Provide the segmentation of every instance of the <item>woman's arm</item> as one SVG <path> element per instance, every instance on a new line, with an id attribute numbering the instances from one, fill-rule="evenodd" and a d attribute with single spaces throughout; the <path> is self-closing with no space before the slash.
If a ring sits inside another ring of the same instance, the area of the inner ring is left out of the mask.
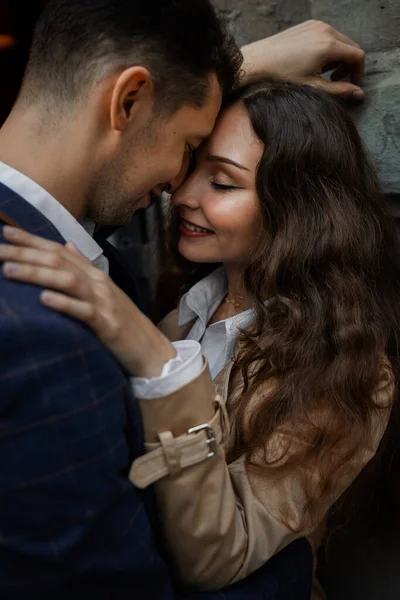
<path id="1" fill-rule="evenodd" d="M 275 80 L 307 84 L 319 87 L 334 95 L 352 96 L 358 100 L 363 99 L 364 93 L 358 84 L 364 72 L 365 66 L 365 53 L 358 44 L 326 23 L 320 21 L 310 20 L 272 36 L 247 45 L 241 48 L 244 59 L 241 86 L 267 78 Z M 332 69 L 336 69 L 331 81 L 322 78 L 321 74 Z M 338 76 L 342 78 L 347 75 L 351 75 L 351 82 L 337 80 Z"/>
<path id="2" fill-rule="evenodd" d="M 166 544 L 183 583 L 202 589 L 217 589 L 244 578 L 295 539 L 310 534 L 320 525 L 330 508 L 354 480 L 376 452 L 388 421 L 390 408 L 377 412 L 373 419 L 369 447 L 361 448 L 353 459 L 342 465 L 343 460 L 339 451 L 337 456 L 338 468 L 336 486 L 329 496 L 318 501 L 311 516 L 305 517 L 305 509 L 309 498 L 306 492 L 311 476 L 315 482 L 315 494 L 318 495 L 319 483 L 317 474 L 298 469 L 277 480 L 261 470 L 248 469 L 243 457 L 227 466 L 220 433 L 214 456 L 195 465 L 167 475 L 166 470 L 155 484 Z M 142 461 L 145 470 L 151 468 L 151 452 L 157 448 L 157 432 L 168 431 L 170 421 L 177 430 L 180 414 L 186 420 L 195 403 L 202 397 L 203 408 L 207 406 L 206 398 L 200 393 L 194 398 L 187 394 L 180 394 L 179 402 L 166 398 L 160 398 L 155 401 L 141 400 L 141 406 L 149 454 L 136 462 L 139 466 Z M 393 394 L 393 381 L 388 371 L 383 369 L 376 400 L 382 407 L 390 407 Z M 277 431 L 268 448 L 260 451 L 275 452 L 289 441 L 294 452 L 301 442 Z M 224 413 L 221 409 L 213 420 L 218 432 L 224 428 L 221 422 Z M 189 436 L 185 435 L 172 442 L 178 445 Z M 135 482 L 137 473 L 135 463 L 132 470 L 132 477 Z"/>

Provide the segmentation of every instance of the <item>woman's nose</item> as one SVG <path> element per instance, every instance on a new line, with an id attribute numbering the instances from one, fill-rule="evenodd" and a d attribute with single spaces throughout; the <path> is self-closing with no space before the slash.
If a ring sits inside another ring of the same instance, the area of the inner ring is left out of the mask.
<path id="1" fill-rule="evenodd" d="M 194 210 L 199 208 L 198 195 L 198 191 L 196 188 L 195 182 L 192 174 L 178 188 L 173 191 L 171 199 L 172 203 L 176 206 L 185 206 L 189 208 Z"/>

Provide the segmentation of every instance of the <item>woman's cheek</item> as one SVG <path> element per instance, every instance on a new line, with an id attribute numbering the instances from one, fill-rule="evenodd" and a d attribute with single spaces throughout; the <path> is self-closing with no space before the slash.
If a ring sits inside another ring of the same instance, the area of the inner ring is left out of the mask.
<path id="1" fill-rule="evenodd" d="M 226 219 L 229 224 L 229 230 L 231 234 L 232 243 L 239 252 L 243 255 L 248 253 L 257 238 L 262 227 L 261 217 L 258 204 L 249 199 L 249 201 L 232 209 L 230 214 L 234 216 Z"/>
<path id="2" fill-rule="evenodd" d="M 225 198 L 215 199 L 209 210 L 210 214 L 210 221 L 215 223 L 215 228 L 226 233 L 233 233 L 240 236 L 247 227 L 248 217 L 248 207 L 245 203 L 231 197 L 230 199 L 227 192 Z"/>

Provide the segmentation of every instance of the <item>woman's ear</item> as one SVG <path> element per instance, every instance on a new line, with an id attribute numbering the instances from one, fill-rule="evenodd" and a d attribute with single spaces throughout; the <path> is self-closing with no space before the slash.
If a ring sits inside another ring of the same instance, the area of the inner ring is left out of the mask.
<path id="1" fill-rule="evenodd" d="M 146 68 L 138 66 L 134 66 L 123 71 L 118 77 L 112 91 L 110 106 L 110 122 L 112 129 L 119 131 L 123 131 L 135 116 L 137 107 L 152 104 L 154 100 L 154 88 L 151 74 Z"/>

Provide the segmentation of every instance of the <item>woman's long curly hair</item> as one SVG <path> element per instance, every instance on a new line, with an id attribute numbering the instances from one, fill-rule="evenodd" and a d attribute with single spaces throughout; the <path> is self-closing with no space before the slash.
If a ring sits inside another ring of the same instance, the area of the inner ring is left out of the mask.
<path id="1" fill-rule="evenodd" d="M 347 448 L 340 456 L 343 465 L 369 443 L 372 414 L 379 409 L 373 399 L 385 356 L 397 387 L 399 372 L 400 294 L 400 265 L 396 230 L 380 189 L 375 169 L 368 158 L 357 131 L 342 102 L 310 87 L 291 84 L 264 82 L 235 92 L 228 103 L 245 106 L 255 133 L 264 145 L 264 151 L 258 166 L 256 180 L 263 230 L 255 243 L 244 277 L 245 286 L 256 312 L 254 326 L 241 333 L 240 349 L 234 361 L 234 373 L 241 374 L 244 390 L 229 408 L 234 421 L 235 438 L 228 455 L 230 462 L 243 454 L 251 465 L 255 450 L 266 445 L 276 431 L 284 429 L 306 442 L 297 452 L 288 452 L 284 460 L 264 457 L 263 468 L 274 470 L 278 476 L 299 465 L 319 474 L 321 485 L 319 497 L 332 489 L 340 466 L 333 458 L 338 448 Z M 173 208 L 169 230 L 174 269 L 167 271 L 169 291 L 174 291 L 173 301 L 215 266 L 190 263 L 177 252 L 179 233 Z M 275 382 L 271 392 L 248 411 L 250 399 L 262 395 L 266 380 Z M 310 511 L 315 492 L 310 481 Z M 274 300 L 267 306 L 263 303 L 267 295 Z"/>

